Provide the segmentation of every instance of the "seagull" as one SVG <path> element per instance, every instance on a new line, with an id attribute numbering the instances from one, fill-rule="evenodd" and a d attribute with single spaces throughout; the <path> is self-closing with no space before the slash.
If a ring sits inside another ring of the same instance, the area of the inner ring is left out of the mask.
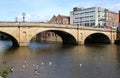
<path id="1" fill-rule="evenodd" d="M 42 65 L 45 63 L 41 62 Z"/>
<path id="2" fill-rule="evenodd" d="M 52 65 L 52 62 L 49 62 L 49 66 Z"/>
<path id="3" fill-rule="evenodd" d="M 82 64 L 80 64 L 80 67 L 82 67 Z"/>

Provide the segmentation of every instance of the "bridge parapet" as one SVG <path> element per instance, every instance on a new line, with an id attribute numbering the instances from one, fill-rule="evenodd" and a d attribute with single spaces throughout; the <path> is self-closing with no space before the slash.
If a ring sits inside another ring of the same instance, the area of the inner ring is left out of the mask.
<path id="1" fill-rule="evenodd" d="M 116 29 L 112 29 L 104 28 L 100 28 L 88 27 L 81 26 L 77 28 L 84 30 L 88 30 L 99 31 L 105 31 L 108 32 L 106 31 L 110 32 L 110 31 L 114 32 L 118 31 Z"/>
<path id="2" fill-rule="evenodd" d="M 19 25 L 19 23 L 11 22 L 0 22 L 0 27 L 6 27 L 4 26 L 10 27 L 8 26 L 12 27 L 15 26 L 15 27 Z"/>
<path id="3" fill-rule="evenodd" d="M 80 29 L 85 30 L 92 30 L 96 31 L 94 30 L 99 31 L 106 31 L 110 32 L 110 31 L 114 32 L 118 31 L 115 29 L 101 28 L 90 27 L 82 26 L 66 25 L 56 24 L 51 24 L 36 22 L 0 22 L 0 27 L 19 27 L 17 26 L 22 27 L 26 27 L 24 26 L 29 27 L 53 27 L 51 28 L 55 27 L 53 28 L 59 28 L 72 29 L 77 29 L 82 30 Z"/>

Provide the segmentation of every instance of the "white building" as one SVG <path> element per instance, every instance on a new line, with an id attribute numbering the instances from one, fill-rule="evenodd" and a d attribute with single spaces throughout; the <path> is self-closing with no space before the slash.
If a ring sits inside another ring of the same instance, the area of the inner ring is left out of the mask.
<path id="1" fill-rule="evenodd" d="M 105 22 L 105 10 L 107 9 L 99 7 L 84 8 L 80 8 L 76 7 L 72 9 L 74 10 L 70 12 L 70 24 L 74 25 L 85 26 L 95 26 L 104 27 L 106 25 Z"/>

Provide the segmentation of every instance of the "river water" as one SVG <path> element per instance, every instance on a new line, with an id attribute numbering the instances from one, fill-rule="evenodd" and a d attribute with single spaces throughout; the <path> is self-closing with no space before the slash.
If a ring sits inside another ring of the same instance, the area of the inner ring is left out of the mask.
<path id="1" fill-rule="evenodd" d="M 9 78 L 120 78 L 120 46 L 118 45 L 111 44 L 109 45 L 81 45 L 73 46 L 67 45 L 46 43 L 42 44 L 33 42 L 31 44 L 30 42 L 30 47 L 20 47 L 16 49 L 8 49 L 8 48 L 11 44 L 11 42 L 6 42 L 7 41 L 3 42 L 0 42 L 0 62 L 1 66 L 5 60 L 7 62 L 3 65 L 8 65 L 13 67 L 13 73 L 12 71 L 9 75 Z"/>

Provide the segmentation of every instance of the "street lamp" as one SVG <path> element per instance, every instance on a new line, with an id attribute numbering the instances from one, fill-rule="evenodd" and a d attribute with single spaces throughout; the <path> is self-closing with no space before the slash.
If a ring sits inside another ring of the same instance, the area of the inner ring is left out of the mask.
<path id="1" fill-rule="evenodd" d="M 18 22 L 18 18 L 16 16 L 15 21 L 16 22 Z"/>
<path id="2" fill-rule="evenodd" d="M 24 13 L 22 13 L 23 18 L 23 22 L 25 22 L 25 18 L 26 14 Z"/>

